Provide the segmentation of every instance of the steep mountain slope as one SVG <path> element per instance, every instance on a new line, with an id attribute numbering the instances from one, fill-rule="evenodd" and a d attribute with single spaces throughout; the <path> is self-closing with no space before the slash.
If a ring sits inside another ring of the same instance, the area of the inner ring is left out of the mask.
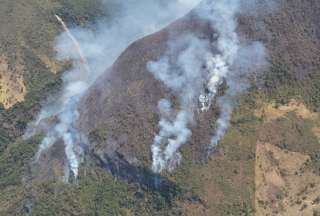
<path id="1" fill-rule="evenodd" d="M 205 160 L 205 151 L 214 127 L 216 111 L 213 107 L 208 113 L 201 113 L 197 115 L 192 137 L 184 151 L 190 163 L 188 169 L 195 166 L 202 171 L 184 183 L 191 181 L 201 188 L 200 197 L 207 201 L 208 210 L 207 214 L 224 215 L 228 212 L 219 212 L 219 207 L 231 205 L 238 211 L 248 215 L 254 207 L 254 181 L 255 146 L 260 142 L 259 134 L 264 134 L 261 124 L 263 117 L 256 118 L 250 110 L 259 108 L 261 99 L 266 102 L 276 98 L 276 103 L 288 103 L 290 98 L 302 97 L 305 103 L 312 109 L 318 109 L 317 82 L 314 78 L 319 76 L 320 63 L 319 11 L 320 3 L 316 1 L 281 1 L 278 8 L 271 14 L 264 14 L 264 8 L 259 8 L 257 16 L 240 17 L 239 21 L 240 25 L 239 32 L 244 38 L 261 41 L 266 45 L 270 55 L 271 71 L 266 71 L 263 76 L 257 78 L 256 88 L 252 89 L 250 94 L 244 97 L 241 105 L 234 115 L 230 131 L 220 146 L 217 155 L 213 155 L 207 164 L 200 168 L 195 164 Z M 150 145 L 157 127 L 158 118 L 157 103 L 161 98 L 174 98 L 162 83 L 155 79 L 146 67 L 148 61 L 155 60 L 164 53 L 168 40 L 172 37 L 178 39 L 189 31 L 196 32 L 203 37 L 209 37 L 213 34 L 207 24 L 200 21 L 191 14 L 162 31 L 133 43 L 119 58 L 116 62 L 92 88 L 84 99 L 81 106 L 79 126 L 90 138 L 93 154 L 101 159 L 110 171 L 123 177 L 122 171 L 127 173 L 124 177 L 130 176 L 130 171 L 121 166 L 121 161 L 140 167 L 150 167 Z M 307 143 L 300 143 L 316 151 L 317 142 L 314 138 L 310 147 Z M 292 142 L 289 138 L 283 137 L 283 141 L 290 146 Z M 214 184 L 220 177 L 226 181 Z M 276 211 L 288 211 L 285 207 Z M 296 131 L 292 131 L 291 136 L 295 136 Z M 225 172 L 231 168 L 233 173 Z M 271 140 L 270 144 L 278 144 Z M 206 180 L 200 180 L 206 175 Z M 303 83 L 308 86 L 302 88 Z M 223 190 L 223 183 L 227 188 Z M 215 174 L 207 176 L 211 172 Z"/>
<path id="2" fill-rule="evenodd" d="M 145 152 L 141 149 L 148 148 L 155 130 L 157 119 L 157 102 L 166 95 L 170 94 L 160 82 L 155 79 L 146 67 L 148 61 L 155 60 L 161 56 L 166 48 L 169 36 L 177 39 L 189 31 L 196 32 L 203 37 L 211 37 L 212 33 L 208 25 L 202 22 L 192 15 L 178 21 L 166 29 L 160 32 L 134 43 L 121 55 L 117 61 L 93 87 L 81 107 L 82 112 L 80 126 L 86 132 L 95 129 L 103 129 L 112 143 L 116 144 L 111 148 L 128 147 L 127 154 L 133 153 L 131 147 L 140 149 L 134 152 L 139 154 Z M 320 65 L 319 58 L 319 26 L 317 22 L 319 3 L 302 4 L 301 1 L 282 1 L 277 11 L 271 15 L 267 15 L 255 17 L 241 17 L 239 31 L 245 38 L 264 42 L 269 52 L 273 72 L 265 72 L 266 80 L 262 79 L 265 83 L 258 83 L 259 87 L 270 92 L 274 88 L 283 87 L 281 81 L 288 82 L 310 80 L 310 77 L 317 76 Z M 210 122 L 199 121 L 201 129 L 194 134 L 212 130 Z M 195 144 L 201 147 L 201 143 L 208 143 L 208 138 L 200 134 L 194 136 L 202 138 Z M 210 116 L 214 118 L 214 110 L 206 116 L 199 115 L 198 119 L 206 119 Z M 304 17 L 305 12 L 311 15 Z M 133 147 L 137 142 L 139 146 Z M 117 144 L 118 137 L 121 141 Z M 142 161 L 146 161 L 147 157 Z"/>
<path id="3" fill-rule="evenodd" d="M 98 2 L 86 0 L 76 1 L 40 1 L 36 0 L 18 1 L 2 0 L 0 8 L 0 16 L 4 21 L 0 23 L 0 103 L 4 104 L 0 111 L 0 215 L 180 215 L 258 215 L 318 215 L 320 211 L 320 182 L 319 137 L 320 119 L 318 114 L 320 105 L 320 2 L 316 0 L 281 0 L 273 14 L 265 14 L 263 7 L 258 10 L 258 16 L 244 16 L 239 18 L 239 32 L 244 38 L 262 41 L 269 51 L 271 68 L 255 79 L 249 92 L 240 98 L 239 105 L 234 111 L 228 132 L 212 156 L 207 159 L 206 152 L 214 127 L 217 112 L 214 106 L 209 112 L 197 114 L 192 139 L 182 148 L 183 160 L 174 172 L 157 175 L 150 171 L 151 162 L 150 149 L 159 119 L 157 101 L 164 97 L 171 98 L 177 108 L 178 102 L 171 92 L 146 69 L 146 63 L 155 60 L 165 52 L 169 38 L 178 38 L 190 31 L 211 40 L 212 31 L 206 23 L 197 19 L 192 13 L 159 32 L 136 41 L 126 49 L 112 67 L 99 79 L 82 100 L 78 125 L 91 142 L 79 173 L 79 178 L 68 184 L 62 183 L 60 177 L 64 174 L 61 162 L 65 156 L 61 154 L 63 146 L 56 146 L 41 163 L 47 169 L 43 171 L 32 161 L 42 137 L 41 133 L 26 141 L 20 138 L 28 122 L 33 119 L 40 108 L 40 102 L 60 88 L 60 75 L 68 66 L 54 60 L 53 40 L 61 28 L 52 15 L 58 13 L 70 24 L 83 25 L 98 15 L 105 15 Z M 154 183 L 160 179 L 160 186 Z"/>
<path id="4" fill-rule="evenodd" d="M 39 144 L 40 137 L 35 137 L 28 141 L 23 141 L 21 137 L 25 130 L 28 123 L 35 118 L 47 96 L 56 92 L 60 89 L 62 83 L 60 79 L 61 73 L 69 66 L 63 62 L 58 62 L 55 57 L 54 45 L 56 36 L 63 30 L 53 15 L 58 14 L 66 20 L 75 25 L 84 25 L 95 20 L 95 16 L 106 15 L 106 10 L 101 10 L 101 2 L 81 0 L 82 1 L 42 1 L 34 0 L 18 1 L 2 0 L 0 8 L 0 51 L 1 55 L 0 60 L 0 162 L 1 181 L 0 215 L 25 215 L 28 208 L 24 209 L 24 204 L 28 197 L 30 197 L 30 192 L 26 193 L 27 184 L 24 180 L 30 173 L 29 168 Z"/>
<path id="5" fill-rule="evenodd" d="M 54 46 L 56 35 L 63 30 L 55 18 L 53 14 L 58 14 L 67 20 L 71 20 L 74 24 L 83 25 L 94 20 L 93 11 L 96 16 L 102 15 L 106 12 L 98 9 L 102 7 L 95 1 L 81 1 L 76 4 L 72 1 L 49 1 L 45 2 L 36 0 L 19 1 L 1 0 L 0 16 L 2 21 L 0 25 L 0 53 L 1 51 L 0 61 L 0 141 L 6 143 L 13 140 L 17 137 L 22 135 L 28 122 L 34 118 L 40 108 L 40 101 L 55 90 L 59 89 L 61 82 L 59 73 L 65 70 L 68 65 L 56 60 Z"/>
<path id="6" fill-rule="evenodd" d="M 79 125 L 85 131 L 91 132 L 92 136 L 100 131 L 107 134 L 101 134 L 103 143 L 96 143 L 103 148 L 108 147 L 105 152 L 111 156 L 116 156 L 123 157 L 131 163 L 140 162 L 144 163 L 145 165 L 150 164 L 149 155 L 149 149 L 153 139 L 154 133 L 157 129 L 158 115 L 157 104 L 160 99 L 167 97 L 172 98 L 174 97 L 164 85 L 159 81 L 155 79 L 151 73 L 147 71 L 146 64 L 151 60 L 156 60 L 164 51 L 170 34 L 175 34 L 177 38 L 188 32 L 198 32 L 205 37 L 210 36 L 209 30 L 209 26 L 200 21 L 196 21 L 191 17 L 178 21 L 170 26 L 170 32 L 166 29 L 156 34 L 142 39 L 134 43 L 122 54 L 109 71 L 94 85 L 89 94 L 84 100 L 84 104 L 80 105 L 81 109 L 81 117 Z M 193 142 L 195 146 L 206 145 L 210 140 L 210 133 L 198 140 Z M 205 131 L 209 126 L 211 122 L 199 121 L 198 132 Z M 208 113 L 203 113 L 199 118 L 209 118 L 209 116 L 214 116 L 213 112 Z M 97 146 L 94 151 L 101 151 Z M 201 127 L 207 128 L 201 131 Z M 135 148 L 141 148 L 137 152 Z M 94 107 L 89 104 L 96 104 Z"/>

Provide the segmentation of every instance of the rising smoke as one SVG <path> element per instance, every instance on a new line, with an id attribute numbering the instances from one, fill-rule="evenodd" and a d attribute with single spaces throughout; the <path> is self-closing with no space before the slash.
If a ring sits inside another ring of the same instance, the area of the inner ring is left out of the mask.
<path id="1" fill-rule="evenodd" d="M 158 107 L 160 111 L 159 132 L 155 137 L 151 148 L 153 161 L 152 167 L 155 172 L 160 172 L 166 169 L 171 170 L 181 161 L 180 147 L 188 141 L 192 134 L 190 127 L 194 122 L 195 111 L 205 112 L 210 109 L 212 102 L 216 99 L 220 114 L 216 124 L 216 129 L 209 147 L 209 152 L 216 146 L 228 128 L 233 108 L 236 104 L 238 96 L 249 87 L 248 79 L 251 73 L 265 64 L 265 49 L 260 42 L 240 43 L 240 38 L 236 31 L 237 27 L 237 16 L 243 13 L 249 13 L 254 15 L 256 0 L 181 0 L 169 1 L 132 0 L 130 1 L 117 1 L 118 13 L 113 15 L 113 18 L 99 20 L 92 29 L 74 28 L 63 33 L 57 37 L 56 44 L 57 58 L 62 61 L 72 59 L 73 67 L 63 75 L 64 88 L 58 98 L 49 102 L 42 110 L 26 136 L 30 136 L 40 129 L 44 130 L 45 136 L 39 148 L 36 158 L 40 158 L 42 153 L 58 142 L 64 143 L 67 162 L 65 176 L 67 180 L 70 173 L 76 177 L 83 154 L 82 145 L 86 143 L 86 138 L 77 130 L 76 125 L 79 116 L 78 111 L 79 101 L 96 79 L 100 75 L 112 64 L 126 47 L 135 40 L 159 30 L 185 14 L 201 1 L 196 11 L 199 18 L 210 22 L 212 29 L 217 33 L 216 41 L 210 41 L 191 34 L 169 41 L 167 53 L 157 61 L 149 62 L 147 66 L 149 70 L 155 77 L 163 82 L 177 96 L 179 103 L 179 108 L 175 108 L 167 98 L 159 101 Z M 223 96 L 217 95 L 217 91 L 223 82 L 227 87 Z M 111 1 L 101 0 L 108 6 Z M 52 118 L 56 121 L 45 121 Z"/>
<path id="2" fill-rule="evenodd" d="M 165 53 L 164 57 L 155 62 L 149 62 L 147 66 L 149 71 L 158 79 L 162 81 L 169 89 L 171 89 L 178 98 L 180 106 L 180 110 L 176 111 L 172 110 L 170 102 L 165 99 L 159 101 L 159 109 L 162 117 L 159 123 L 160 130 L 159 134 L 155 136 L 152 146 L 153 162 L 152 169 L 157 172 L 161 171 L 166 167 L 173 169 L 176 165 L 180 161 L 176 159 L 181 157 L 177 151 L 181 145 L 185 144 L 192 133 L 187 126 L 193 122 L 194 111 L 197 105 L 197 100 L 199 93 L 203 88 L 203 84 L 206 79 L 205 74 L 201 72 L 207 55 L 210 55 L 208 42 L 195 37 L 191 35 L 188 35 L 183 38 L 169 42 L 169 50 Z M 182 49 L 179 55 L 175 60 L 175 54 Z"/>
<path id="3" fill-rule="evenodd" d="M 193 122 L 193 116 L 196 111 L 205 112 L 209 110 L 213 100 L 217 98 L 217 105 L 220 113 L 216 124 L 216 129 L 209 145 L 208 154 L 212 151 L 227 131 L 232 114 L 233 108 L 237 102 L 238 96 L 246 90 L 249 86 L 249 79 L 251 74 L 266 65 L 266 55 L 265 50 L 262 44 L 258 42 L 241 42 L 237 30 L 237 17 L 243 13 L 250 11 L 250 14 L 254 15 L 254 9 L 257 9 L 257 0 L 250 0 L 249 6 L 246 0 L 203 0 L 195 11 L 200 19 L 203 19 L 211 24 L 211 28 L 217 35 L 217 40 L 211 41 L 198 38 L 196 35 L 189 35 L 179 41 L 169 42 L 168 47 L 168 51 L 157 61 L 148 63 L 147 67 L 151 73 L 173 91 L 178 98 L 180 106 L 178 111 L 172 112 L 169 99 L 162 99 L 159 103 L 159 108 L 161 116 L 159 124 L 160 131 L 155 137 L 151 148 L 153 161 L 152 168 L 155 172 L 160 172 L 164 170 L 171 170 L 178 164 L 181 157 L 179 150 L 180 146 L 186 143 L 191 135 L 191 131 L 190 126 Z M 217 92 L 222 83 L 226 84 L 225 94 L 222 96 L 217 95 Z M 177 52 L 177 46 L 188 47 Z M 163 107 L 164 100 L 167 105 Z M 174 57 L 178 52 L 178 58 Z"/>
<path id="4" fill-rule="evenodd" d="M 184 0 L 166 1 L 132 0 L 130 1 L 116 1 L 118 14 L 113 14 L 111 18 L 97 21 L 96 25 L 90 29 L 80 28 L 67 29 L 67 27 L 59 17 L 57 17 L 58 21 L 63 24 L 65 32 L 58 36 L 56 40 L 56 44 L 57 58 L 62 61 L 67 60 L 72 60 L 73 64 L 72 69 L 66 72 L 63 76 L 64 87 L 60 95 L 53 100 L 48 101 L 48 105 L 43 108 L 35 122 L 33 122 L 27 131 L 26 137 L 29 137 L 41 130 L 46 134 L 40 146 L 36 158 L 39 159 L 42 153 L 58 142 L 62 142 L 65 146 L 65 152 L 68 163 L 66 166 L 65 176 L 67 180 L 70 173 L 77 177 L 83 153 L 82 146 L 86 141 L 85 137 L 79 132 L 75 126 L 78 119 L 78 105 L 80 100 L 87 90 L 94 82 L 98 76 L 111 66 L 116 59 L 129 44 L 138 39 L 159 30 L 178 18 L 183 16 L 197 4 L 200 0 Z M 106 9 L 112 2 L 105 0 L 101 0 L 106 5 Z M 53 118 L 57 120 L 54 121 L 46 121 Z"/>

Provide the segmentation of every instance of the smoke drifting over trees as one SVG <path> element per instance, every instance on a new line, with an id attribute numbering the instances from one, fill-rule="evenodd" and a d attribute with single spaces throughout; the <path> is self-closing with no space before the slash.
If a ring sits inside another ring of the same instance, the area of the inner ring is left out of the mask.
<path id="1" fill-rule="evenodd" d="M 207 39 L 202 39 L 194 35 L 190 35 L 184 38 L 178 40 L 174 38 L 172 43 L 168 44 L 168 51 L 162 58 L 155 62 L 150 62 L 148 66 L 149 70 L 170 89 L 172 90 L 179 99 L 180 107 L 174 114 L 171 110 L 170 118 L 163 114 L 159 123 L 160 132 L 156 136 L 152 145 L 153 163 L 152 169 L 156 172 L 160 172 L 165 169 L 172 170 L 176 165 L 181 157 L 178 149 L 187 142 L 191 134 L 189 127 L 193 122 L 193 116 L 196 111 L 204 112 L 209 110 L 213 100 L 218 96 L 217 103 L 220 112 L 216 125 L 216 129 L 209 145 L 208 154 L 216 146 L 227 130 L 231 117 L 233 108 L 237 102 L 237 97 L 249 87 L 249 78 L 251 73 L 266 65 L 266 55 L 265 50 L 262 44 L 258 42 L 251 42 L 241 43 L 240 38 L 236 31 L 237 29 L 237 17 L 250 9 L 255 10 L 257 5 L 257 1 L 250 1 L 250 6 L 245 1 L 237 0 L 218 0 L 214 1 L 206 0 L 201 2 L 195 10 L 196 15 L 200 18 L 210 23 L 211 28 L 215 35 L 213 35 L 214 41 Z M 217 95 L 218 88 L 224 81 L 226 84 L 225 94 L 221 97 Z M 160 113 L 162 113 L 163 106 L 159 106 Z M 172 57 L 178 54 L 178 57 Z M 200 107 L 197 106 L 199 102 Z"/>
<path id="2" fill-rule="evenodd" d="M 57 58 L 62 61 L 67 60 L 72 60 L 74 66 L 63 75 L 64 87 L 61 93 L 53 100 L 48 101 L 48 105 L 43 108 L 36 121 L 31 124 L 36 126 L 28 130 L 26 136 L 30 136 L 37 132 L 39 128 L 45 132 L 45 137 L 40 145 L 36 159 L 40 157 L 42 152 L 47 150 L 53 145 L 58 142 L 63 142 L 65 146 L 65 152 L 68 162 L 65 169 L 65 175 L 67 180 L 70 173 L 76 177 L 83 153 L 81 146 L 86 142 L 86 138 L 81 135 L 74 125 L 78 119 L 78 103 L 89 87 L 93 84 L 97 77 L 110 67 L 125 48 L 134 41 L 144 36 L 159 30 L 178 18 L 184 15 L 195 6 L 196 1 L 169 1 L 165 2 L 161 1 L 151 2 L 146 0 L 142 1 L 132 0 L 134 1 L 115 1 L 117 2 L 103 1 L 108 11 L 111 4 L 116 12 L 108 19 L 97 20 L 95 26 L 90 26 L 90 29 L 77 27 L 69 30 L 71 34 L 79 43 L 90 68 L 91 74 L 84 70 L 82 62 L 83 58 L 79 53 L 77 47 L 74 47 L 74 41 L 70 40 L 70 36 L 68 32 L 63 33 L 57 37 L 56 42 Z M 57 121 L 49 123 L 43 123 L 45 119 L 52 117 L 57 117 Z"/>
<path id="3" fill-rule="evenodd" d="M 194 124 L 194 116 L 197 112 L 206 112 L 218 95 L 217 90 L 224 81 L 227 87 L 224 95 L 217 99 L 220 114 L 209 149 L 214 148 L 225 133 L 228 127 L 233 108 L 239 95 L 249 87 L 248 78 L 252 72 L 265 64 L 266 53 L 262 44 L 258 42 L 250 42 L 242 43 L 236 31 L 237 27 L 237 16 L 249 12 L 254 15 L 256 0 L 250 0 L 250 4 L 244 0 L 190 0 L 164 1 L 134 0 L 130 1 L 117 1 L 112 4 L 116 12 L 108 19 L 100 18 L 90 29 L 77 27 L 69 30 L 71 35 L 77 40 L 80 45 L 91 72 L 83 68 L 83 57 L 78 51 L 70 37 L 69 33 L 63 33 L 57 37 L 56 44 L 57 58 L 62 61 L 72 60 L 74 66 L 63 75 L 64 86 L 62 92 L 53 100 L 48 101 L 48 105 L 44 106 L 37 119 L 33 124 L 45 131 L 45 136 L 40 146 L 37 158 L 41 157 L 43 151 L 50 149 L 55 143 L 60 142 L 64 143 L 66 156 L 68 163 L 65 169 L 66 180 L 71 172 L 76 178 L 83 155 L 82 147 L 88 140 L 79 132 L 76 126 L 79 116 L 78 110 L 79 102 L 98 77 L 108 69 L 123 51 L 134 41 L 159 30 L 186 14 L 195 7 L 194 14 L 200 19 L 210 23 L 210 27 L 214 35 L 210 36 L 214 41 L 199 37 L 191 33 L 180 38 L 173 38 L 169 41 L 166 53 L 158 61 L 149 62 L 146 66 L 150 72 L 178 97 L 179 107 L 178 111 L 173 108 L 169 99 L 165 98 L 159 101 L 160 119 L 159 126 L 160 130 L 155 137 L 151 148 L 153 160 L 152 168 L 156 172 L 160 172 L 166 169 L 172 170 L 179 162 L 181 158 L 179 149 L 193 135 L 189 125 Z M 44 123 L 44 120 L 53 117 L 57 118 L 54 122 Z M 27 131 L 27 136 L 34 134 L 38 129 Z M 110 6 L 110 1 L 103 1 L 106 6 Z M 274 7 L 271 3 L 267 3 L 269 7 Z"/>

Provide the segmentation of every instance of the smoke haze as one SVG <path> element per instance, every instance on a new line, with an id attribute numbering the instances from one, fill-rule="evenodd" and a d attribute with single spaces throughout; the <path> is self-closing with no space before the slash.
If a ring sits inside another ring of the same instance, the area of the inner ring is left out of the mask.
<path id="1" fill-rule="evenodd" d="M 213 101 L 217 101 L 219 115 L 208 152 L 215 148 L 228 129 L 233 109 L 237 102 L 237 97 L 249 87 L 249 76 L 266 64 L 266 53 L 262 44 L 258 42 L 249 42 L 241 39 L 237 32 L 237 17 L 243 13 L 258 14 L 258 0 L 250 0 L 250 4 L 244 0 L 192 0 L 160 1 L 138 0 L 110 2 L 105 0 L 101 0 L 105 5 L 107 11 L 110 4 L 117 8 L 111 17 L 98 19 L 95 24 L 88 29 L 79 27 L 68 29 L 56 38 L 57 59 L 63 61 L 72 59 L 73 67 L 63 75 L 64 86 L 60 95 L 52 100 L 43 108 L 33 125 L 27 132 L 26 136 L 32 135 L 40 130 L 44 131 L 45 136 L 39 148 L 36 158 L 40 158 L 42 153 L 59 141 L 65 144 L 65 153 L 68 163 L 65 169 L 65 175 L 67 180 L 70 173 L 77 178 L 79 166 L 83 157 L 83 151 L 82 146 L 87 143 L 87 139 L 77 130 L 76 125 L 79 116 L 78 109 L 79 101 L 96 79 L 110 67 L 122 52 L 133 42 L 142 37 L 156 32 L 186 14 L 196 6 L 195 13 L 198 18 L 210 23 L 213 41 L 199 37 L 190 33 L 179 38 L 173 38 L 168 43 L 168 49 L 162 57 L 155 61 L 149 62 L 146 66 L 156 79 L 164 83 L 167 88 L 171 90 L 178 99 L 179 107 L 174 107 L 167 98 L 161 99 L 157 105 L 160 112 L 159 131 L 155 136 L 151 149 L 153 162 L 152 167 L 153 171 L 173 170 L 179 163 L 182 157 L 179 150 L 182 145 L 186 144 L 192 135 L 191 126 L 195 124 L 194 119 L 196 112 L 207 112 L 212 106 Z M 217 95 L 219 89 L 224 82 L 226 86 L 224 96 Z M 267 7 L 274 8 L 273 0 L 268 2 Z M 55 117 L 55 121 L 45 121 Z M 79 43 L 79 47 L 74 46 Z"/>
<path id="2" fill-rule="evenodd" d="M 199 1 L 194 0 L 160 1 L 137 0 L 112 2 L 103 0 L 107 10 L 111 4 L 116 8 L 117 13 L 113 14 L 111 18 L 98 20 L 95 25 L 89 29 L 83 28 L 74 28 L 66 31 L 57 37 L 56 42 L 57 59 L 62 61 L 69 60 L 73 61 L 73 67 L 63 75 L 63 80 L 64 86 L 60 95 L 48 102 L 48 105 L 43 108 L 36 120 L 27 131 L 26 137 L 29 137 L 38 132 L 39 129 L 44 130 L 45 136 L 39 148 L 36 158 L 40 158 L 43 151 L 47 150 L 57 142 L 63 142 L 65 146 L 65 152 L 68 163 L 65 170 L 65 175 L 67 180 L 70 173 L 77 178 L 79 165 L 81 162 L 83 151 L 81 146 L 86 142 L 86 138 L 81 135 L 75 126 L 78 118 L 78 104 L 81 98 L 89 87 L 93 84 L 97 77 L 110 67 L 125 48 L 134 41 L 144 36 L 159 30 L 185 14 L 195 6 Z M 84 69 L 83 63 L 84 59 L 88 63 L 91 73 Z M 45 120 L 53 117 L 57 120 L 50 123 Z M 79 43 L 80 50 L 74 46 Z"/>
<path id="3" fill-rule="evenodd" d="M 266 65 L 266 55 L 265 50 L 262 44 L 258 42 L 252 42 L 240 43 L 240 39 L 237 33 L 237 16 L 250 10 L 254 10 L 258 8 L 257 1 L 250 0 L 250 4 L 244 0 L 203 0 L 195 11 L 198 17 L 210 23 L 213 34 L 213 38 L 218 38 L 213 41 L 198 38 L 196 35 L 189 35 L 179 41 L 169 42 L 168 47 L 168 51 L 157 61 L 148 63 L 147 67 L 152 74 L 174 92 L 178 98 L 180 107 L 178 111 L 169 115 L 163 115 L 163 109 L 168 107 L 159 106 L 160 113 L 159 132 L 155 137 L 151 148 L 153 161 L 152 168 L 155 172 L 160 172 L 164 170 L 171 170 L 178 164 L 181 157 L 179 149 L 182 145 L 186 143 L 191 135 L 191 131 L 190 126 L 193 122 L 193 116 L 196 111 L 205 112 L 209 110 L 213 100 L 217 98 L 217 105 L 220 113 L 216 122 L 216 129 L 208 148 L 208 155 L 213 150 L 226 132 L 228 128 L 234 106 L 236 105 L 238 96 L 248 88 L 250 75 Z M 226 84 L 225 94 L 222 96 L 217 95 L 218 89 L 222 83 Z M 181 50 L 176 48 L 181 42 L 183 47 L 188 47 Z M 179 54 L 176 60 L 173 53 Z M 251 11 L 252 16 L 256 13 Z M 170 104 L 169 100 L 165 104 Z"/>

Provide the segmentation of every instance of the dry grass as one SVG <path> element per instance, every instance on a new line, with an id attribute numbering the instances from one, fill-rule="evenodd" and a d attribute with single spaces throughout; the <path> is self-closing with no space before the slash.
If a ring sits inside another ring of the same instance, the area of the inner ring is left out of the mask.
<path id="1" fill-rule="evenodd" d="M 260 109 L 256 110 L 255 113 L 256 116 L 262 118 L 266 122 L 270 122 L 285 116 L 287 114 L 291 112 L 295 112 L 296 115 L 304 119 L 315 119 L 318 117 L 318 113 L 315 113 L 309 110 L 304 104 L 293 99 L 286 105 L 277 106 L 273 103 L 269 104 L 263 104 Z"/>
<path id="2" fill-rule="evenodd" d="M 20 102 L 24 101 L 24 100 L 26 93 L 26 89 L 23 78 L 23 73 L 24 69 L 23 66 L 18 63 L 16 64 L 14 69 L 10 69 L 6 57 L 2 56 L 0 56 L 0 103 L 2 103 L 6 109 L 10 108 L 11 107 L 17 103 Z"/>
<path id="3" fill-rule="evenodd" d="M 320 177 L 312 172 L 311 170 L 305 170 L 305 164 L 310 160 L 310 156 L 299 153 L 286 151 L 268 143 L 258 143 L 256 154 L 255 178 L 256 192 L 256 216 L 274 215 L 289 216 L 312 215 L 314 210 L 320 207 L 319 203 L 315 202 L 320 192 Z"/>
<path id="4" fill-rule="evenodd" d="M 291 100 L 288 104 L 277 106 L 270 104 L 262 103 L 255 112 L 256 116 L 262 119 L 262 123 L 259 128 L 260 139 L 257 143 L 256 150 L 255 175 L 255 204 L 257 216 L 273 215 L 288 216 L 313 215 L 313 212 L 320 207 L 316 201 L 320 193 L 320 178 L 309 165 L 313 163 L 311 156 L 316 149 L 317 144 L 312 142 L 318 142 L 311 137 L 313 135 L 319 138 L 320 134 L 320 129 L 318 126 L 318 114 L 311 111 L 302 103 L 300 103 L 295 100 Z M 306 134 L 310 134 L 310 137 L 303 138 Z M 278 145 L 283 142 L 285 146 Z"/>

